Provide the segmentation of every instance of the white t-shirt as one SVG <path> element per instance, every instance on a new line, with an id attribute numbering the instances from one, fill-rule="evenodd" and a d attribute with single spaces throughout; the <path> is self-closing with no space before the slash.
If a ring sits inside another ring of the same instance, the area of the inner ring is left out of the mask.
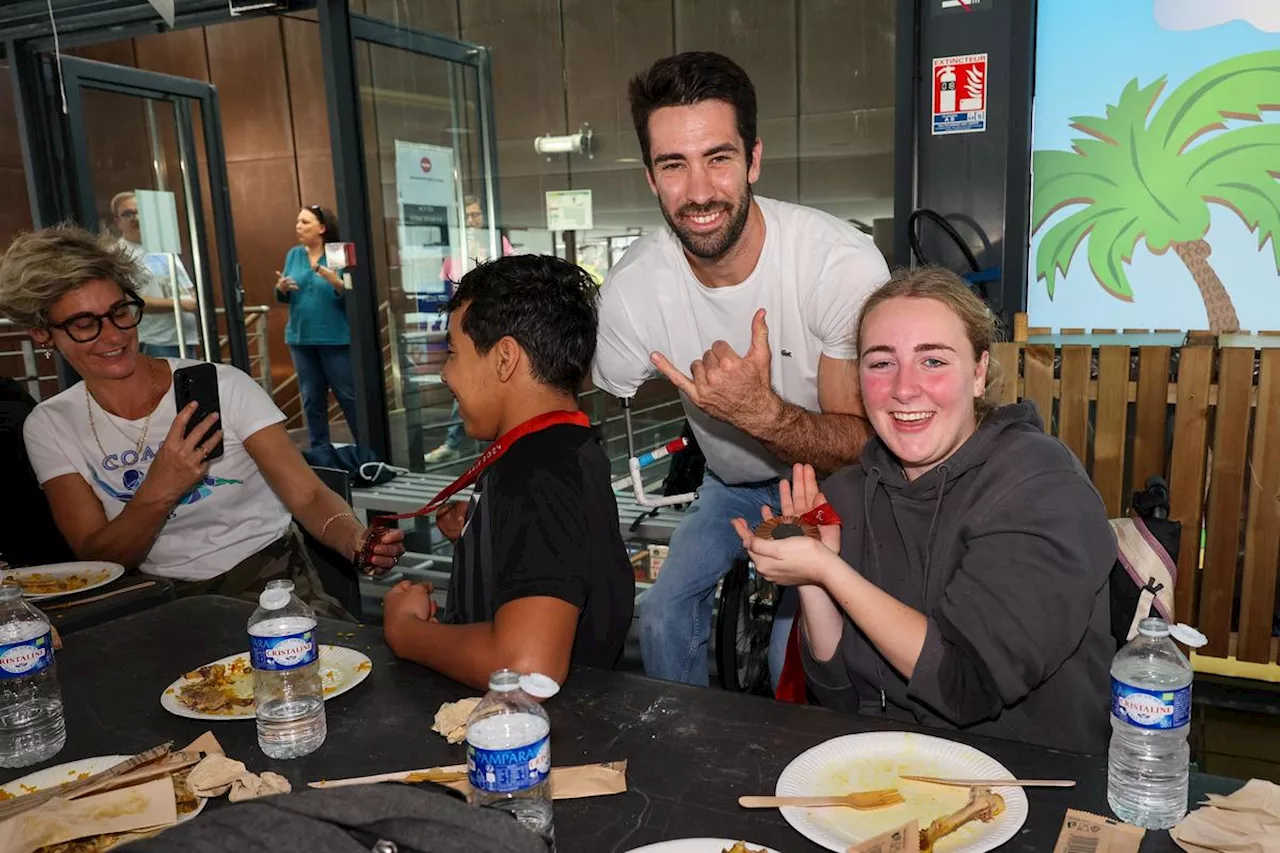
<path id="1" fill-rule="evenodd" d="M 195 296 L 194 287 L 180 257 L 154 253 L 146 253 L 141 245 L 121 238 L 120 244 L 131 252 L 144 268 L 144 274 L 141 278 L 138 292 L 140 296 L 162 299 L 173 299 L 170 278 L 170 257 L 176 262 L 173 272 L 181 298 Z M 179 342 L 173 309 L 147 308 L 137 328 L 140 342 L 160 346 L 177 346 Z M 195 347 L 199 342 L 196 318 L 193 312 L 181 310 L 184 344 L 188 347 Z"/>
<path id="2" fill-rule="evenodd" d="M 887 265 L 870 237 L 831 215 L 803 206 L 757 197 L 765 222 L 765 243 L 755 270 L 741 284 L 711 289 L 697 281 L 676 235 L 666 228 L 634 243 L 610 271 L 603 286 L 597 348 L 593 370 L 595 385 L 616 396 L 631 397 L 645 380 L 657 374 L 648 356 L 658 350 L 684 373 L 718 339 L 726 342 L 741 355 L 750 347 L 752 317 L 760 307 L 767 311 L 773 388 L 785 401 L 818 412 L 817 373 L 820 355 L 846 360 L 857 358 L 854 325 L 863 300 L 889 277 Z M 757 482 L 788 474 L 789 467 L 749 435 L 702 412 L 682 396 L 684 408 L 712 472 L 728 484 Z"/>
<path id="3" fill-rule="evenodd" d="M 244 441 L 259 430 L 286 419 L 262 388 L 238 368 L 218 363 L 217 370 L 225 455 L 213 461 L 203 482 L 176 505 L 140 567 L 142 572 L 180 580 L 203 580 L 220 575 L 285 534 L 292 518 L 244 447 Z M 24 423 L 24 439 L 33 469 L 40 484 L 65 474 L 79 474 L 97 494 L 109 521 L 119 515 L 142 483 L 176 416 L 174 391 L 172 384 L 152 415 L 143 452 L 138 454 L 134 445 L 142 433 L 143 419 L 130 421 L 108 414 L 95 400 L 89 403 L 83 383 L 79 383 L 36 406 Z M 172 369 L 199 363 L 183 359 L 166 359 Z M 101 449 L 91 430 L 87 405 L 93 405 L 93 417 Z"/>

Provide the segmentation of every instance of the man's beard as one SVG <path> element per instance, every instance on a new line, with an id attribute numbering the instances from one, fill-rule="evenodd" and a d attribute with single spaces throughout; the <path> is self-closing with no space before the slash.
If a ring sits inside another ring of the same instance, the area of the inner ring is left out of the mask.
<path id="1" fill-rule="evenodd" d="M 752 190 L 749 183 L 725 224 L 718 231 L 705 234 L 692 233 L 678 224 L 677 218 L 673 216 L 660 203 L 660 208 L 667 223 L 689 253 L 699 258 L 710 260 L 719 259 L 734 246 L 743 233 L 750 211 L 752 199 Z M 718 202 L 706 205 L 686 204 L 678 212 L 679 216 L 705 214 L 724 210 L 727 206 L 723 203 Z"/>

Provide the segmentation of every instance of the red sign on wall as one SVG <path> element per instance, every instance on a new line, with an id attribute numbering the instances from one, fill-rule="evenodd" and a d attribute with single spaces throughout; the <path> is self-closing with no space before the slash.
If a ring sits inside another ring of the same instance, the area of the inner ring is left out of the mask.
<path id="1" fill-rule="evenodd" d="M 988 83 L 988 54 L 983 53 L 937 58 L 933 58 L 932 105 L 932 135 L 985 131 Z"/>

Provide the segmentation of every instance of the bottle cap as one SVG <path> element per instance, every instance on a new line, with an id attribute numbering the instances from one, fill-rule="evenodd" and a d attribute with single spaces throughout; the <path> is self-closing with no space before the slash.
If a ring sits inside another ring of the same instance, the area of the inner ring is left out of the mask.
<path id="1" fill-rule="evenodd" d="M 558 693 L 560 686 L 555 680 L 548 676 L 540 673 L 529 673 L 521 676 L 519 682 L 521 689 L 527 694 L 537 699 L 549 699 Z"/>
<path id="2" fill-rule="evenodd" d="M 1184 623 L 1178 623 L 1170 627 L 1169 631 L 1175 640 L 1191 648 L 1199 648 L 1207 644 L 1208 638 L 1195 628 Z"/>
<path id="3" fill-rule="evenodd" d="M 277 580 L 268 583 L 259 597 L 259 604 L 263 609 L 272 610 L 278 610 L 283 608 L 289 603 L 294 587 L 291 581 Z"/>

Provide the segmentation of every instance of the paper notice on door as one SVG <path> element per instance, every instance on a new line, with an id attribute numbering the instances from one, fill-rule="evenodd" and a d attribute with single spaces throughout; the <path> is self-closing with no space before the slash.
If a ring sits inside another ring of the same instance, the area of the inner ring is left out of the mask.
<path id="1" fill-rule="evenodd" d="M 547 228 L 550 231 L 572 231 L 589 230 L 593 228 L 592 190 L 573 190 L 571 191 L 551 191 L 546 193 Z"/>

